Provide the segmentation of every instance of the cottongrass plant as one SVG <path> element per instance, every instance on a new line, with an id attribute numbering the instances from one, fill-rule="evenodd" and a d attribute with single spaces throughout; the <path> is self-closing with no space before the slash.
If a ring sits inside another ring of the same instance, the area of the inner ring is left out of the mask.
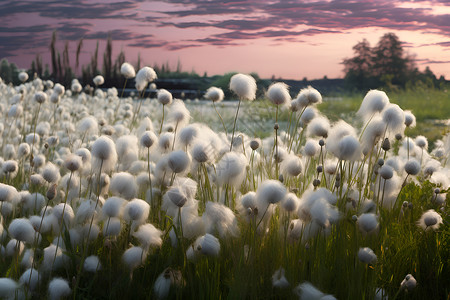
<path id="1" fill-rule="evenodd" d="M 171 92 L 160 90 L 156 99 L 142 99 L 139 113 L 132 98 L 119 99 L 115 89 L 85 93 L 79 81 L 73 81 L 71 90 L 35 78 L 16 88 L 0 83 L 0 110 L 9 115 L 1 121 L 0 178 L 0 298 L 102 298 L 106 289 L 114 299 L 124 296 L 139 298 L 279 298 L 328 299 L 445 298 L 448 285 L 448 205 L 450 136 L 445 136 L 432 146 L 422 137 L 408 138 L 408 129 L 413 125 L 412 114 L 390 103 L 384 92 L 374 90 L 366 94 L 358 114 L 360 123 L 352 124 L 340 120 L 332 121 L 315 106 L 323 100 L 320 93 L 309 86 L 291 102 L 286 84 L 273 84 L 265 95 L 277 107 L 286 105 L 291 109 L 287 116 L 275 113 L 275 122 L 288 119 L 287 131 L 277 129 L 274 137 L 251 136 L 236 130 L 237 119 L 248 117 L 238 112 L 241 100 L 255 98 L 256 86 L 253 78 L 239 74 L 230 81 L 230 88 L 239 98 L 232 135 L 212 130 L 209 125 L 191 122 L 192 104 L 171 98 Z M 138 87 L 142 92 L 153 77 L 147 68 L 138 77 Z M 211 88 L 206 98 L 219 103 L 222 99 L 222 92 Z M 213 123 L 220 121 L 210 106 Z M 134 69 L 122 74 L 131 79 Z M 167 116 L 161 119 L 161 103 Z"/>

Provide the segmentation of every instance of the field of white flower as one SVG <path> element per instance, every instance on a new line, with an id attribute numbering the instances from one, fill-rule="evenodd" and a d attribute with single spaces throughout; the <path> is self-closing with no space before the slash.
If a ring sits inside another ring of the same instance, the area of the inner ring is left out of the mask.
<path id="1" fill-rule="evenodd" d="M 391 103 L 384 92 L 372 89 L 362 100 L 356 125 L 340 120 L 333 123 L 315 107 L 322 102 L 322 95 L 312 87 L 304 89 L 292 100 L 284 83 L 274 83 L 265 94 L 271 107 L 255 102 L 256 83 L 250 75 L 238 74 L 231 78 L 230 87 L 239 101 L 223 104 L 223 90 L 212 87 L 205 93 L 208 100 L 186 104 L 161 88 L 155 100 L 145 97 L 145 89 L 156 77 L 154 70 L 146 66 L 136 74 L 137 98 L 119 98 L 120 91 L 96 89 L 92 95 L 86 94 L 78 81 L 74 80 L 70 89 L 49 81 L 29 80 L 25 72 L 19 75 L 23 84 L 14 87 L 0 83 L 0 254 L 0 298 L 9 299 L 166 299 L 389 299 L 447 299 L 450 294 L 450 213 L 448 195 L 450 184 L 450 135 L 443 136 L 429 153 L 427 138 L 404 136 L 405 128 L 416 126 L 414 115 Z M 124 64 L 122 72 L 128 79 L 136 75 L 130 64 Z M 103 77 L 97 76 L 93 82 L 97 87 L 104 83 Z M 282 112 L 288 121 L 277 123 Z M 191 123 L 192 117 L 202 122 Z"/>

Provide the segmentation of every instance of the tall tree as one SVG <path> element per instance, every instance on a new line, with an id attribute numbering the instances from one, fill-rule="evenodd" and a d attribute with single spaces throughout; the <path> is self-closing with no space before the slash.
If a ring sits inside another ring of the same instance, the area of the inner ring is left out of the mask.
<path id="1" fill-rule="evenodd" d="M 111 80 L 112 72 L 112 40 L 110 35 L 109 35 L 107 40 L 106 47 L 103 57 L 103 75 L 105 79 L 105 80 L 108 84 Z"/>
<path id="2" fill-rule="evenodd" d="M 346 74 L 345 79 L 358 89 L 363 89 L 367 86 L 373 85 L 374 81 L 374 55 L 368 41 L 365 39 L 358 43 L 353 47 L 354 53 L 354 57 L 349 59 L 345 59 L 343 63 L 345 67 L 345 72 Z"/>
<path id="3" fill-rule="evenodd" d="M 57 78 L 58 74 L 58 68 L 56 54 L 56 30 L 52 32 L 52 37 L 50 45 L 51 58 L 52 64 L 52 76 L 55 80 Z"/>
<path id="4" fill-rule="evenodd" d="M 76 53 L 76 58 L 75 73 L 78 71 L 79 61 L 79 59 L 81 51 L 83 44 L 83 38 L 82 38 L 78 41 Z"/>
<path id="5" fill-rule="evenodd" d="M 410 61 L 409 57 L 405 55 L 402 44 L 398 37 L 393 33 L 387 33 L 381 37 L 377 45 L 373 50 L 374 54 L 374 64 L 375 74 L 379 77 L 388 76 L 392 76 L 392 84 L 404 86 L 408 79 L 408 73 L 414 69 L 414 65 L 413 61 Z"/>
<path id="6" fill-rule="evenodd" d="M 361 90 L 372 88 L 377 88 L 382 85 L 389 86 L 397 86 L 404 87 L 408 80 L 410 80 L 414 69 L 414 60 L 411 56 L 407 55 L 403 49 L 403 44 L 394 33 L 387 33 L 381 37 L 378 43 L 374 48 L 370 47 L 369 42 L 365 39 L 357 44 L 353 48 L 355 56 L 343 60 L 346 83 L 351 87 Z"/>

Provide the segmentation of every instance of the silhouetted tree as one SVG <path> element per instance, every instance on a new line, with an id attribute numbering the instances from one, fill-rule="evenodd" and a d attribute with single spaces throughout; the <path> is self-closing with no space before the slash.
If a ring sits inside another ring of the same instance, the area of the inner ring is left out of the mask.
<path id="1" fill-rule="evenodd" d="M 81 38 L 78 43 L 77 46 L 76 55 L 76 59 L 75 72 L 77 72 L 79 64 L 79 58 L 83 44 L 83 38 Z"/>
<path id="2" fill-rule="evenodd" d="M 55 79 L 58 78 L 58 68 L 56 54 L 56 30 L 52 32 L 52 37 L 50 45 L 51 58 L 52 66 L 52 72 L 51 76 Z"/>
<path id="3" fill-rule="evenodd" d="M 112 68 L 112 40 L 110 35 L 109 35 L 107 40 L 106 47 L 103 57 L 103 75 L 106 83 L 107 82 L 111 82 Z"/>
<path id="4" fill-rule="evenodd" d="M 376 88 L 382 85 L 393 87 L 394 86 L 404 87 L 407 81 L 411 79 L 411 72 L 415 69 L 414 61 L 411 56 L 407 55 L 403 49 L 403 44 L 394 33 L 387 33 L 381 37 L 377 45 L 372 48 L 366 39 L 356 44 L 353 48 L 355 56 L 343 60 L 345 75 L 345 79 L 348 86 L 359 90 L 363 90 L 371 88 Z"/>

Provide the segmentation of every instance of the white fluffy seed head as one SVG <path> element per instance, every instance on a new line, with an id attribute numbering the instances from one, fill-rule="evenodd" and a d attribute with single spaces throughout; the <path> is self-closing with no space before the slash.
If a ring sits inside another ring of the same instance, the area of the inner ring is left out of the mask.
<path id="1" fill-rule="evenodd" d="M 348 160 L 353 161 L 359 159 L 361 155 L 361 147 L 357 138 L 353 137 L 355 136 L 348 135 L 348 136 L 343 137 L 340 141 L 338 145 L 338 151 L 339 152 L 335 153 L 338 158 L 342 160 Z"/>
<path id="2" fill-rule="evenodd" d="M 139 247 L 131 247 L 125 251 L 122 257 L 122 260 L 127 268 L 131 271 L 138 267 L 140 265 L 145 261 L 146 257 L 146 253 L 143 248 Z"/>
<path id="3" fill-rule="evenodd" d="M 388 104 L 382 112 L 382 118 L 389 131 L 393 133 L 399 133 L 403 127 L 404 125 L 405 119 L 405 115 L 403 111 L 398 105 L 394 104 Z"/>
<path id="4" fill-rule="evenodd" d="M 36 288 L 39 282 L 39 273 L 36 269 L 32 268 L 29 268 L 22 274 L 19 280 L 20 283 L 26 286 L 32 291 Z"/>
<path id="5" fill-rule="evenodd" d="M 281 172 L 286 176 L 290 176 L 293 177 L 297 176 L 302 172 L 303 168 L 303 163 L 300 157 L 296 156 L 298 155 L 288 154 L 285 159 L 281 162 L 280 167 Z"/>
<path id="6" fill-rule="evenodd" d="M 59 168 L 52 163 L 51 162 L 47 162 L 47 163 L 43 169 L 42 172 L 42 176 L 47 182 L 52 183 L 57 183 L 61 177 L 60 174 Z"/>
<path id="7" fill-rule="evenodd" d="M 386 106 L 389 102 L 389 99 L 385 92 L 378 90 L 370 90 L 365 96 L 357 113 L 363 120 L 367 121 L 373 114 L 381 112 Z"/>
<path id="8" fill-rule="evenodd" d="M 286 188 L 280 181 L 274 180 L 267 180 L 262 183 L 259 186 L 257 190 L 257 200 L 266 205 L 278 203 L 279 202 L 285 197 L 286 193 Z"/>
<path id="9" fill-rule="evenodd" d="M 315 136 L 322 137 L 326 138 L 328 136 L 328 132 L 330 129 L 330 124 L 329 119 L 323 116 L 317 116 L 311 120 L 307 127 L 307 135 L 310 136 Z"/>
<path id="10" fill-rule="evenodd" d="M 58 83 L 57 82 L 54 86 L 53 90 L 57 95 L 61 96 L 63 95 L 65 91 L 65 87 L 62 85 Z"/>
<path id="11" fill-rule="evenodd" d="M 140 140 L 140 144 L 144 147 L 149 148 L 157 141 L 157 137 L 155 133 L 152 131 L 145 131 L 141 137 Z"/>
<path id="12" fill-rule="evenodd" d="M 417 175 L 420 171 L 421 167 L 419 162 L 415 159 L 411 158 L 406 163 L 404 167 L 405 168 L 405 172 L 410 175 Z"/>
<path id="13" fill-rule="evenodd" d="M 414 128 L 416 125 L 416 119 L 413 113 L 409 110 L 405 110 L 404 112 L 405 114 L 405 125 L 410 128 Z"/>
<path id="14" fill-rule="evenodd" d="M 367 247 L 363 248 L 360 248 L 358 252 L 358 259 L 362 262 L 368 264 L 372 264 L 376 263 L 377 259 L 377 257 L 373 250 Z"/>
<path id="15" fill-rule="evenodd" d="M 420 135 L 415 138 L 415 144 L 422 149 L 427 150 L 428 148 L 428 142 L 427 138 L 421 135 Z"/>
<path id="16" fill-rule="evenodd" d="M 98 75 L 93 78 L 93 83 L 97 86 L 103 85 L 104 83 L 104 77 L 102 75 Z"/>
<path id="17" fill-rule="evenodd" d="M 191 151 L 192 157 L 196 162 L 203 163 L 208 162 L 212 160 L 215 154 L 215 150 L 210 144 L 205 141 L 201 140 L 200 140 L 194 144 Z"/>
<path id="18" fill-rule="evenodd" d="M 11 237 L 17 240 L 27 243 L 32 244 L 34 240 L 34 237 L 35 231 L 31 223 L 28 219 L 24 218 L 15 218 L 10 224 L 8 230 Z"/>
<path id="19" fill-rule="evenodd" d="M 116 150 L 115 145 L 112 139 L 106 136 L 101 136 L 95 140 L 92 146 L 91 154 L 95 157 L 94 163 L 94 167 L 98 170 L 103 160 L 102 171 L 107 172 L 113 169 L 117 161 L 117 154 Z"/>
<path id="20" fill-rule="evenodd" d="M 417 283 L 416 279 L 410 274 L 406 275 L 404 280 L 401 282 L 400 287 L 401 289 L 405 289 L 410 292 L 416 287 Z"/>
<path id="21" fill-rule="evenodd" d="M 256 91 L 257 87 L 255 79 L 252 76 L 244 74 L 239 73 L 234 75 L 230 78 L 230 83 L 229 87 L 238 97 L 242 99 L 251 101 L 255 99 L 256 95 Z"/>
<path id="22" fill-rule="evenodd" d="M 181 187 L 173 187 L 169 189 L 164 196 L 164 197 L 169 199 L 172 203 L 179 207 L 183 207 L 186 203 L 188 200 L 188 198 L 186 194 L 182 189 Z"/>
<path id="23" fill-rule="evenodd" d="M 298 110 L 304 107 L 311 105 L 320 104 L 322 101 L 322 97 L 319 91 L 318 91 L 310 86 L 307 86 L 309 87 L 300 90 L 295 100 L 296 102 L 297 107 L 296 109 Z"/>
<path id="24" fill-rule="evenodd" d="M 417 224 L 420 227 L 424 230 L 430 230 L 428 229 L 437 230 L 442 223 L 443 221 L 441 215 L 434 210 L 432 209 L 431 209 L 422 214 L 422 215 Z"/>
<path id="25" fill-rule="evenodd" d="M 163 105 L 169 105 L 172 103 L 173 99 L 172 94 L 168 91 L 165 89 L 159 89 L 157 93 L 157 98 L 158 102 L 162 104 Z"/>
<path id="26" fill-rule="evenodd" d="M 147 84 L 151 82 L 157 78 L 157 76 L 155 72 L 152 68 L 146 66 L 146 67 L 141 68 L 138 72 L 135 79 L 136 83 L 136 88 L 138 91 L 142 91 L 147 85 Z"/>
<path id="27" fill-rule="evenodd" d="M 126 200 L 119 197 L 109 197 L 105 202 L 102 207 L 102 214 L 106 217 L 119 217 L 123 208 L 123 207 L 126 202 Z"/>
<path id="28" fill-rule="evenodd" d="M 186 170 L 188 167 L 190 163 L 190 159 L 187 153 L 181 150 L 177 150 L 170 153 L 168 157 L 168 165 L 172 172 L 176 173 L 180 173 Z"/>
<path id="29" fill-rule="evenodd" d="M 155 247 L 159 247 L 162 245 L 162 241 L 161 237 L 163 233 L 163 232 L 151 224 L 147 223 L 140 226 L 139 227 L 137 231 L 133 233 L 133 237 L 134 236 L 139 240 L 142 245 L 144 249 L 148 249 L 151 246 Z"/>
<path id="30" fill-rule="evenodd" d="M 310 139 L 308 140 L 307 140 L 304 146 L 303 151 L 306 156 L 313 157 L 317 154 L 320 149 L 318 142 L 315 140 Z"/>
<path id="31" fill-rule="evenodd" d="M 281 203 L 281 207 L 288 212 L 293 212 L 297 210 L 299 205 L 300 200 L 299 199 L 295 194 L 290 192 L 291 193 L 288 193 L 282 201 Z"/>
<path id="32" fill-rule="evenodd" d="M 257 206 L 256 193 L 257 192 L 251 191 L 242 196 L 241 201 L 242 206 L 246 209 L 249 208 L 253 209 L 254 208 Z"/>
<path id="33" fill-rule="evenodd" d="M 357 221 L 358 223 L 359 229 L 364 233 L 370 233 L 374 231 L 378 226 L 378 222 L 377 217 L 375 214 L 371 213 L 366 213 L 359 216 Z"/>
<path id="34" fill-rule="evenodd" d="M 34 99 L 33 97 L 34 101 L 35 101 L 40 104 L 44 103 L 47 100 L 48 96 L 47 94 L 41 91 L 40 91 L 36 93 L 35 92 Z"/>
<path id="35" fill-rule="evenodd" d="M 178 124 L 178 127 L 181 127 L 188 123 L 190 118 L 190 112 L 186 107 L 183 101 L 178 99 L 175 99 L 172 104 L 168 114 L 168 119 L 172 121 L 173 123 Z"/>
<path id="36" fill-rule="evenodd" d="M 207 89 L 207 90 L 204 97 L 214 102 L 221 102 L 224 98 L 224 93 L 222 89 L 217 87 L 211 87 Z"/>
<path id="37" fill-rule="evenodd" d="M 393 172 L 394 170 L 390 165 L 384 164 L 378 171 L 380 175 L 383 179 L 387 180 L 392 178 L 394 173 Z"/>
<path id="38" fill-rule="evenodd" d="M 129 200 L 135 198 L 137 193 L 138 189 L 135 178 L 130 173 L 126 172 L 120 172 L 118 173 L 114 173 L 111 179 L 110 190 L 113 195 L 121 197 Z"/>
<path id="39" fill-rule="evenodd" d="M 124 210 L 124 219 L 128 221 L 128 222 L 133 221 L 141 222 L 147 219 L 150 211 L 150 207 L 148 203 L 141 199 L 133 199 L 125 205 Z"/>
<path id="40" fill-rule="evenodd" d="M 68 297 L 71 293 L 71 290 L 67 281 L 67 280 L 60 278 L 54 278 L 50 281 L 48 291 L 49 295 L 49 299 L 54 300 L 58 300 L 64 297 Z"/>
<path id="41" fill-rule="evenodd" d="M 96 271 L 101 270 L 101 264 L 99 259 L 98 256 L 92 255 L 87 257 L 86 258 L 84 262 L 84 266 L 83 266 L 85 271 L 93 273 L 98 272 Z"/>
<path id="42" fill-rule="evenodd" d="M 287 84 L 280 82 L 276 82 L 278 83 L 273 83 L 269 88 L 267 92 L 267 96 L 268 98 L 273 104 L 278 105 L 287 105 L 291 99 L 288 88 Z"/>
<path id="43" fill-rule="evenodd" d="M 208 233 L 203 236 L 200 237 L 195 241 L 194 245 L 197 249 L 199 251 L 204 255 L 217 257 L 219 255 L 220 249 L 220 243 L 218 239 L 214 236 Z"/>
<path id="44" fill-rule="evenodd" d="M 72 172 L 76 171 L 81 168 L 83 164 L 82 159 L 81 157 L 75 154 L 69 154 L 71 155 L 67 156 L 64 162 L 64 166 L 70 171 Z"/>
<path id="45" fill-rule="evenodd" d="M 220 160 L 216 167 L 217 175 L 217 181 L 219 185 L 230 184 L 236 186 L 240 185 L 245 175 L 246 168 L 247 162 L 246 158 L 243 154 L 235 152 L 227 152 Z"/>
<path id="46" fill-rule="evenodd" d="M 16 291 L 19 287 L 17 283 L 13 280 L 9 278 L 3 277 L 5 278 L 0 278 L 0 297 L 3 299 L 15 299 L 15 293 Z"/>
<path id="47" fill-rule="evenodd" d="M 27 81 L 29 77 L 27 73 L 22 71 L 22 73 L 21 71 L 18 75 L 19 80 L 23 83 Z"/>
<path id="48" fill-rule="evenodd" d="M 137 75 L 136 74 L 135 70 L 133 66 L 127 62 L 124 62 L 121 66 L 121 73 L 124 77 L 128 79 L 133 78 Z"/>

